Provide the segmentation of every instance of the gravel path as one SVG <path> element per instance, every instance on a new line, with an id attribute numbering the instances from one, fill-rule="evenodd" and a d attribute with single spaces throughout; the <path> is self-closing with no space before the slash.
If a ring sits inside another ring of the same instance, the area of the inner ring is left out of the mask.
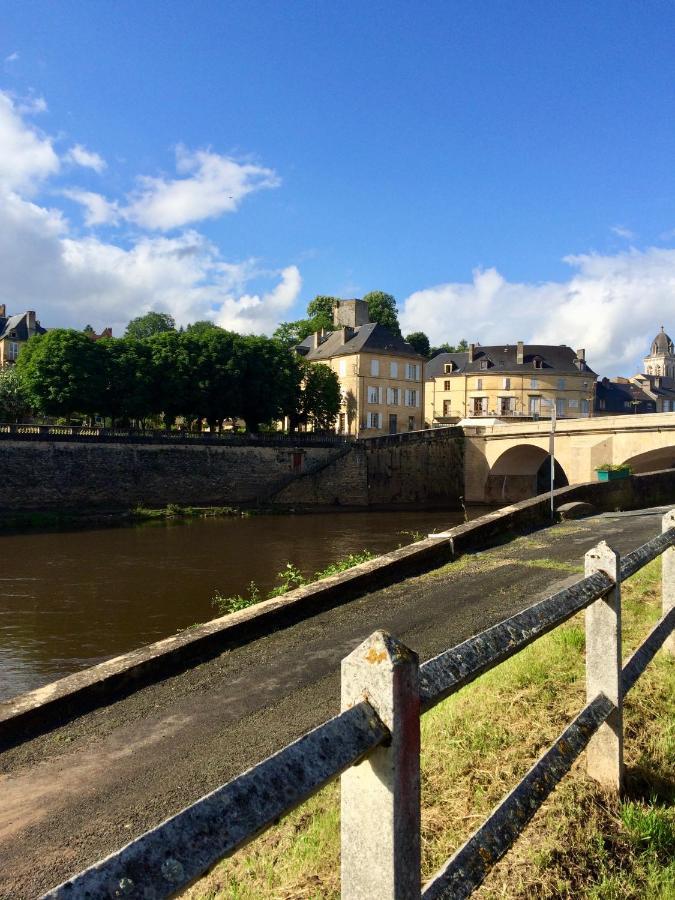
<path id="1" fill-rule="evenodd" d="M 416 650 L 423 660 L 514 613 L 566 581 L 580 578 L 583 552 L 603 538 L 625 554 L 660 531 L 660 512 L 644 511 L 639 514 L 614 514 L 560 525 L 481 553 L 471 554 L 442 569 L 371 594 L 214 659 L 4 753 L 0 758 L 0 899 L 23 900 L 33 898 L 142 833 L 339 710 L 339 661 L 376 628 L 386 628 Z"/>

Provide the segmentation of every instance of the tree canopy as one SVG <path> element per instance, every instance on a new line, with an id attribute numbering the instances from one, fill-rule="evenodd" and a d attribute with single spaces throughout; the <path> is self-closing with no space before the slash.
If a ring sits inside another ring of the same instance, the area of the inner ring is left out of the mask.
<path id="1" fill-rule="evenodd" d="M 446 342 L 438 346 L 430 348 L 430 359 L 442 353 L 466 352 L 468 349 L 468 343 L 465 339 L 461 339 L 458 344 L 454 346 Z"/>
<path id="2" fill-rule="evenodd" d="M 420 354 L 426 357 L 428 357 L 430 353 L 430 344 L 429 339 L 425 333 L 420 331 L 418 332 L 413 332 L 405 337 L 406 342 L 412 345 L 415 350 Z"/>
<path id="3" fill-rule="evenodd" d="M 128 324 L 124 336 L 140 339 L 148 338 L 153 335 L 165 332 L 175 331 L 176 327 L 175 320 L 170 314 L 163 312 L 150 311 L 144 315 L 132 319 Z"/>
<path id="4" fill-rule="evenodd" d="M 26 387 L 19 371 L 13 365 L 0 369 L 0 419 L 4 422 L 19 422 L 30 409 L 30 398 Z"/>
<path id="5" fill-rule="evenodd" d="M 362 299 L 368 303 L 368 308 L 369 318 L 371 322 L 376 322 L 384 326 L 388 327 L 391 331 L 400 336 L 401 332 L 397 312 L 396 301 L 393 295 L 380 291 L 373 291 L 364 295 Z"/>

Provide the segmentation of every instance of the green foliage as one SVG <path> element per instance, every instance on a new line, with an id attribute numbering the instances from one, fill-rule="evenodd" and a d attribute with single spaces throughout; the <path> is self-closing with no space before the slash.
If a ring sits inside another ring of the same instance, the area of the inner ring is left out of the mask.
<path id="1" fill-rule="evenodd" d="M 254 581 L 250 581 L 248 595 L 235 595 L 230 597 L 226 597 L 216 591 L 212 599 L 212 604 L 218 611 L 220 615 L 224 615 L 243 610 L 259 602 L 261 598 L 259 589 Z"/>
<path id="2" fill-rule="evenodd" d="M 132 319 L 128 324 L 125 333 L 126 336 L 138 339 L 144 339 L 160 333 L 171 331 L 175 331 L 175 320 L 170 314 L 162 312 L 151 311 L 144 315 Z"/>
<path id="3" fill-rule="evenodd" d="M 90 334 L 88 335 L 95 334 L 94 327 L 90 324 L 86 324 L 88 325 L 85 325 L 83 329 L 82 328 L 84 334 Z"/>
<path id="4" fill-rule="evenodd" d="M 309 335 L 320 329 L 316 327 L 313 319 L 302 319 L 290 322 L 282 322 L 275 330 L 272 335 L 273 339 L 277 341 L 285 348 L 289 349 L 300 343 Z"/>
<path id="5" fill-rule="evenodd" d="M 430 353 L 430 343 L 426 334 L 420 331 L 421 332 L 414 332 L 406 336 L 405 340 L 422 356 L 428 357 Z"/>
<path id="6" fill-rule="evenodd" d="M 301 360 L 303 375 L 302 391 L 300 397 L 298 420 L 304 424 L 310 424 L 317 430 L 332 430 L 341 405 L 341 391 L 338 376 L 330 367 L 324 364 L 307 363 Z"/>
<path id="7" fill-rule="evenodd" d="M 447 342 L 435 347 L 432 347 L 430 351 L 430 359 L 442 353 L 453 353 L 466 352 L 468 349 L 468 342 L 462 338 L 456 346 L 451 345 Z"/>
<path id="8" fill-rule="evenodd" d="M 400 336 L 401 334 L 396 305 L 396 301 L 393 295 L 380 291 L 372 291 L 361 298 L 368 303 L 368 310 L 370 321 L 378 323 L 389 328 L 391 331 Z"/>
<path id="9" fill-rule="evenodd" d="M 67 417 L 76 412 L 90 414 L 99 411 L 104 387 L 104 351 L 99 342 L 93 342 L 84 333 L 70 329 L 55 329 L 44 334 L 36 335 L 29 340 L 19 356 L 16 366 L 32 405 L 41 413 Z"/>
<path id="10" fill-rule="evenodd" d="M 316 326 L 313 330 L 319 330 L 322 328 L 329 330 L 333 328 L 333 308 L 339 299 L 332 296 L 322 295 L 318 295 L 307 305 L 307 316 Z"/>
<path id="11" fill-rule="evenodd" d="M 185 332 L 194 335 L 200 335 L 215 330 L 221 330 L 220 327 L 210 320 L 200 320 L 198 321 L 187 325 Z"/>
<path id="12" fill-rule="evenodd" d="M 596 471 L 619 472 L 626 472 L 630 473 L 632 471 L 630 466 L 626 464 L 604 464 L 596 467 Z"/>
<path id="13" fill-rule="evenodd" d="M 622 821 L 628 832 L 631 839 L 636 846 L 643 850 L 651 851 L 664 861 L 675 858 L 675 818 L 671 815 L 661 806 L 653 801 L 647 805 L 634 802 L 627 802 L 622 804 L 620 813 Z"/>
<path id="14" fill-rule="evenodd" d="M 0 420 L 7 422 L 20 422 L 30 410 L 30 399 L 28 391 L 20 372 L 16 367 L 12 366 L 0 370 Z"/>

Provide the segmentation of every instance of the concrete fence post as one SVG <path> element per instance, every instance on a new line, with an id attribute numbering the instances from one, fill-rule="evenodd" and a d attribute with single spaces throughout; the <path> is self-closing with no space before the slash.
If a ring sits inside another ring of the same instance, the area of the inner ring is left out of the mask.
<path id="1" fill-rule="evenodd" d="M 662 610 L 664 617 L 675 605 L 675 547 L 669 547 L 662 555 Z M 662 518 L 662 533 L 675 527 L 675 510 L 670 510 Z M 663 644 L 664 650 L 675 657 L 675 632 L 671 632 Z"/>
<path id="2" fill-rule="evenodd" d="M 391 733 L 391 741 L 385 746 L 378 747 L 361 763 L 352 767 L 341 776 L 341 887 L 343 900 L 411 900 L 421 895 L 420 852 L 420 713 L 418 659 L 416 654 L 385 632 L 377 631 L 342 661 L 341 703 L 343 711 L 366 698 Z"/>
<path id="3" fill-rule="evenodd" d="M 619 554 L 603 541 L 587 552 L 585 556 L 585 576 L 604 571 L 616 584 L 606 596 L 595 601 L 586 611 L 586 686 L 587 702 L 591 701 L 602 692 L 614 705 L 615 709 L 590 740 L 587 749 L 587 773 L 607 789 L 618 793 L 622 790 L 623 772 L 622 670 L 621 651 L 621 604 L 620 559 Z"/>

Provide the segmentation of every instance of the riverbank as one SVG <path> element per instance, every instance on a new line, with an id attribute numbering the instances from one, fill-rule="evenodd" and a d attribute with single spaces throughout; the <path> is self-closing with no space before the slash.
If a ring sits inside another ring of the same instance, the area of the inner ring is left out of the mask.
<path id="1" fill-rule="evenodd" d="M 660 532 L 660 512 L 646 514 L 602 516 L 550 528 L 480 553 L 468 553 L 455 563 L 327 610 L 147 687 L 0 755 L 4 802 L 0 812 L 0 899 L 37 896 L 73 873 L 103 857 L 339 711 L 340 660 L 377 628 L 385 628 L 413 649 L 424 660 L 506 617 L 561 586 L 563 579 L 578 578 L 584 552 L 603 538 L 624 554 Z M 233 532 L 238 534 L 243 523 L 233 522 Z M 159 530 L 179 534 L 182 529 Z"/>
<path id="2" fill-rule="evenodd" d="M 544 805 L 509 854 L 497 865 L 475 897 L 487 898 L 562 898 L 635 898 L 672 896 L 675 891 L 675 760 L 672 743 L 675 708 L 672 691 L 675 661 L 661 652 L 627 698 L 624 711 L 627 777 L 623 801 L 608 798 L 584 773 L 583 758 Z M 585 703 L 584 620 L 581 614 L 435 708 L 422 719 L 422 788 L 423 880 L 428 880 L 518 781 Z M 339 899 L 339 787 L 334 783 L 183 894 L 185 900 L 271 900 L 278 897 Z M 655 561 L 623 585 L 623 654 L 626 659 L 660 617 L 660 562 Z"/>

